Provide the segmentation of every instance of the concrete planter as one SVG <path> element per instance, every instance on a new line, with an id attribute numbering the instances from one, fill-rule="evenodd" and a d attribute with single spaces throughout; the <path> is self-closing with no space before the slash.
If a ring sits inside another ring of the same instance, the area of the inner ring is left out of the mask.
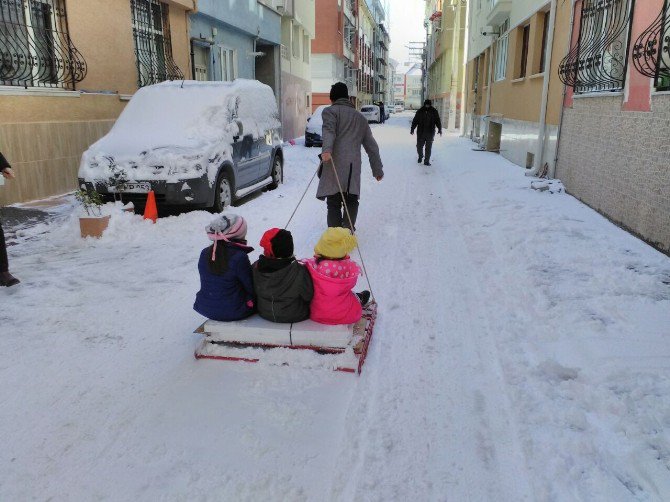
<path id="1" fill-rule="evenodd" d="M 80 229 L 82 238 L 91 237 L 100 238 L 107 227 L 110 219 L 110 215 L 105 216 L 95 217 L 80 217 Z"/>

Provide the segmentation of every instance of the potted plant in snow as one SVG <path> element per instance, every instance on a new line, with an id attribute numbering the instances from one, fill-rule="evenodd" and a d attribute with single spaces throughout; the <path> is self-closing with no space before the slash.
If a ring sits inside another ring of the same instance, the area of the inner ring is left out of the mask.
<path id="1" fill-rule="evenodd" d="M 89 190 L 82 188 L 75 192 L 75 197 L 81 204 L 86 214 L 79 217 L 81 238 L 90 237 L 100 238 L 107 227 L 110 219 L 110 215 L 102 215 L 101 207 L 103 202 L 101 195 L 94 189 Z"/>
<path id="2" fill-rule="evenodd" d="M 131 202 L 123 206 L 123 193 L 129 180 L 126 171 L 115 165 L 111 167 L 111 175 L 108 179 L 108 187 L 112 189 L 114 196 L 114 203 L 120 202 L 124 211 L 130 212 L 134 212 L 134 204 Z M 117 202 L 117 193 L 119 198 Z"/>

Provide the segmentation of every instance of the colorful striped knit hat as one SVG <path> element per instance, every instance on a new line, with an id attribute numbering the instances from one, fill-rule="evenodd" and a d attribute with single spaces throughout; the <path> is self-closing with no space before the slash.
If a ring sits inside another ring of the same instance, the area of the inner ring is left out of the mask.
<path id="1" fill-rule="evenodd" d="M 212 260 L 214 260 L 217 245 L 217 241 L 222 240 L 227 242 L 232 241 L 242 241 L 246 238 L 247 228 L 246 220 L 242 217 L 234 214 L 220 214 L 206 226 L 206 231 L 208 238 L 214 242 L 212 253 Z"/>

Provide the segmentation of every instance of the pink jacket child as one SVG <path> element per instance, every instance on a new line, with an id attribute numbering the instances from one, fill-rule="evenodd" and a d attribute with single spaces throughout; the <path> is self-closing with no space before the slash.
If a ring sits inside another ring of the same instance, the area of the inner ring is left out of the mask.
<path id="1" fill-rule="evenodd" d="M 370 295 L 367 291 L 357 294 L 352 291 L 361 272 L 359 267 L 347 254 L 356 247 L 356 239 L 347 228 L 333 227 L 324 232 L 319 242 L 315 247 L 315 257 L 305 261 L 308 270 L 313 280 L 314 294 L 310 307 L 310 320 L 329 325 L 350 324 L 357 322 L 362 317 L 362 304 L 367 303 Z"/>

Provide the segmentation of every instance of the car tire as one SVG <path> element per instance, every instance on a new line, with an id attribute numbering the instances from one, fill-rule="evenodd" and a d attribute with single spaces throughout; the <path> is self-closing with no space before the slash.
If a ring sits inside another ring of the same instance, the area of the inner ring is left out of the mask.
<path id="1" fill-rule="evenodd" d="M 311 143 L 305 142 L 305 147 L 310 148 L 313 146 L 313 143 Z"/>
<path id="2" fill-rule="evenodd" d="M 283 180 L 283 164 L 282 159 L 280 155 L 275 155 L 272 166 L 271 175 L 273 180 L 271 184 L 269 185 L 269 189 L 276 189 Z"/>
<path id="3" fill-rule="evenodd" d="M 233 185 L 231 181 L 230 176 L 225 170 L 222 170 L 217 178 L 215 186 L 214 185 L 215 193 L 214 203 L 211 209 L 215 213 L 221 213 L 225 208 L 233 203 Z"/>

